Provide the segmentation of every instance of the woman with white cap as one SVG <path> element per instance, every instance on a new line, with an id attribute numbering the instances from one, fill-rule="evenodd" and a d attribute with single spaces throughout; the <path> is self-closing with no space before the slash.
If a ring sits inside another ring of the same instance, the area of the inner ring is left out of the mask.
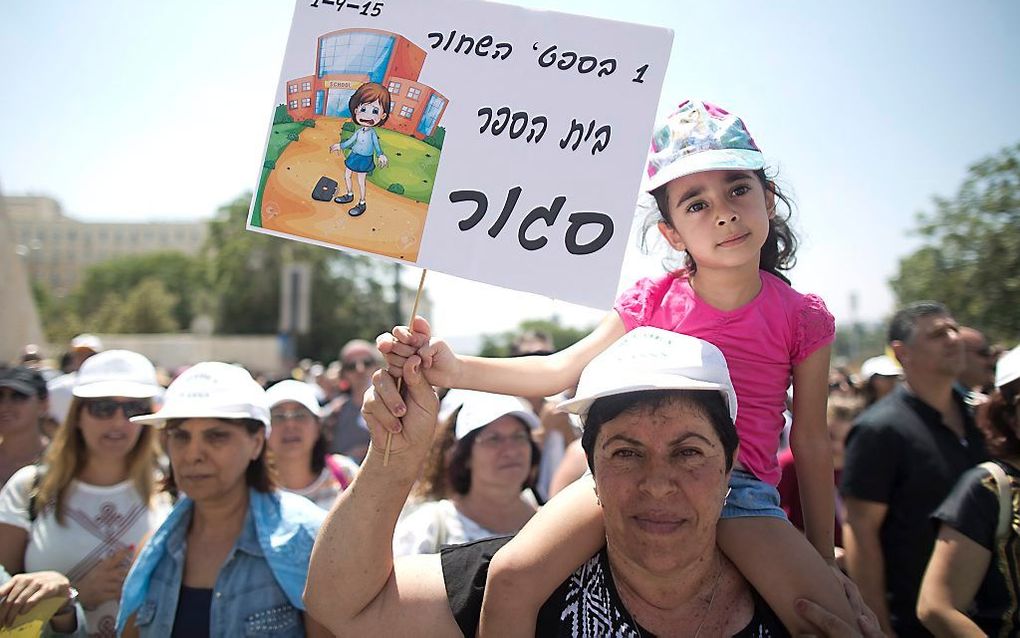
<path id="1" fill-rule="evenodd" d="M 903 371 L 900 365 L 891 356 L 884 354 L 866 359 L 862 364 L 860 374 L 862 381 L 862 392 L 865 399 L 865 407 L 870 406 L 894 390 L 902 377 Z"/>
<path id="2" fill-rule="evenodd" d="M 995 381 L 996 389 L 978 411 L 977 423 L 985 435 L 987 446 L 995 460 L 981 464 L 962 475 L 950 493 L 931 517 L 939 526 L 939 534 L 920 588 L 917 613 L 924 626 L 936 636 L 1020 636 L 1020 603 L 1016 595 L 1020 577 L 1020 533 L 1017 523 L 1020 518 L 1020 409 L 1020 346 L 1001 356 L 996 366 Z"/>
<path id="3" fill-rule="evenodd" d="M 163 427 L 171 467 L 166 483 L 185 494 L 140 551 L 124 585 L 116 630 L 127 636 L 230 636 L 251 635 L 302 636 L 315 633 L 315 623 L 304 618 L 301 599 L 311 547 L 324 512 L 305 499 L 277 490 L 266 457 L 265 440 L 271 424 L 265 392 L 244 369 L 223 363 L 207 362 L 190 367 L 168 387 L 161 410 L 132 420 Z"/>
<path id="4" fill-rule="evenodd" d="M 447 498 L 422 504 L 400 521 L 394 533 L 394 556 L 437 553 L 442 545 L 457 544 L 516 533 L 537 511 L 534 502 L 521 495 L 524 488 L 533 488 L 540 455 L 530 433 L 539 423 L 537 417 L 516 397 L 478 392 L 462 392 L 463 402 L 449 417 L 444 427 L 453 432 L 455 441 L 449 450 L 431 454 L 430 463 L 441 467 L 425 468 L 425 475 L 443 475 Z M 439 433 L 437 440 L 449 438 Z"/>
<path id="5" fill-rule="evenodd" d="M 135 545 L 160 524 L 169 508 L 167 500 L 157 496 L 155 435 L 152 429 L 128 419 L 152 411 L 153 399 L 161 392 L 153 365 L 141 354 L 123 350 L 109 350 L 90 357 L 80 367 L 67 419 L 57 431 L 42 465 L 27 466 L 16 473 L 0 494 L 0 561 L 11 574 L 51 570 L 65 574 L 80 594 L 89 635 L 110 635 L 113 631 L 121 588 Z"/>
<path id="6" fill-rule="evenodd" d="M 312 385 L 288 378 L 273 385 L 266 391 L 272 427 L 268 445 L 281 489 L 306 497 L 321 508 L 328 510 L 338 496 L 353 480 L 359 466 L 352 459 L 342 454 L 327 454 L 328 441 L 321 423 L 321 410 Z"/>

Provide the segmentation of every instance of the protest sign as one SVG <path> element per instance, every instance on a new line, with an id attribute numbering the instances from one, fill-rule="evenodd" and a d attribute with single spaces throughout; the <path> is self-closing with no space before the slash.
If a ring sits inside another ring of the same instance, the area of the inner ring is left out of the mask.
<path id="1" fill-rule="evenodd" d="M 608 307 L 615 293 L 672 39 L 671 30 L 472 0 L 299 0 L 295 10 L 260 177 L 247 228 L 310 243 L 375 255 L 462 277 L 597 307 Z"/>

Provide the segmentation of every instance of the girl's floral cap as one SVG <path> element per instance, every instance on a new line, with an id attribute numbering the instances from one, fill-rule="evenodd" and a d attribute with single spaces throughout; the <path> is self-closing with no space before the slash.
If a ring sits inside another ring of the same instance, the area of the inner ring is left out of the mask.
<path id="1" fill-rule="evenodd" d="M 763 156 L 741 119 L 719 107 L 707 102 L 687 100 L 683 102 L 654 133 L 649 154 L 644 190 L 650 192 L 674 179 L 695 173 L 713 170 L 759 170 L 765 165 Z"/>

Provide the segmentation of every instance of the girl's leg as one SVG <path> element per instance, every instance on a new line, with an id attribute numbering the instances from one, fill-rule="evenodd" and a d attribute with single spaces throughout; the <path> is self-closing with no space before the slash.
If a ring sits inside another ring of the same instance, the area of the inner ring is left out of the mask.
<path id="1" fill-rule="evenodd" d="M 572 573 L 594 555 L 606 542 L 601 510 L 595 496 L 591 476 L 584 476 L 565 488 L 537 513 L 517 535 L 494 555 L 489 566 L 480 618 L 478 636 L 485 638 L 531 637 L 535 636 L 537 615 L 542 604 Z"/>
<path id="2" fill-rule="evenodd" d="M 366 185 L 367 173 L 358 173 L 358 180 L 360 197 L 359 202 L 363 205 L 365 204 L 366 196 Z"/>
<path id="3" fill-rule="evenodd" d="M 352 182 L 351 175 L 352 177 L 352 172 L 350 168 L 345 168 L 345 172 L 344 177 L 347 190 L 347 194 L 353 195 Z"/>
<path id="4" fill-rule="evenodd" d="M 802 620 L 795 610 L 795 601 L 799 598 L 807 598 L 839 617 L 851 627 L 857 627 L 857 620 L 852 611 L 841 583 L 834 571 L 800 532 L 787 521 L 774 517 L 762 516 L 758 517 L 741 517 L 721 519 L 718 526 L 718 545 L 744 576 L 765 600 L 793 635 L 817 633 L 817 629 Z"/>
<path id="5" fill-rule="evenodd" d="M 333 199 L 337 203 L 344 204 L 353 201 L 351 174 L 352 172 L 349 168 L 345 168 L 344 178 L 346 186 L 346 193 Z"/>

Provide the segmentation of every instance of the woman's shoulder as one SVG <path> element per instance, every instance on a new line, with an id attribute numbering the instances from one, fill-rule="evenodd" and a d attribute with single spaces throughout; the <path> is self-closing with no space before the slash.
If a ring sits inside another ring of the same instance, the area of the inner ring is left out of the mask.
<path id="1" fill-rule="evenodd" d="M 27 494 L 31 490 L 33 486 L 38 484 L 45 472 L 45 466 L 37 464 L 31 464 L 20 468 L 10 477 L 2 489 L 4 493 L 11 491 Z"/>

